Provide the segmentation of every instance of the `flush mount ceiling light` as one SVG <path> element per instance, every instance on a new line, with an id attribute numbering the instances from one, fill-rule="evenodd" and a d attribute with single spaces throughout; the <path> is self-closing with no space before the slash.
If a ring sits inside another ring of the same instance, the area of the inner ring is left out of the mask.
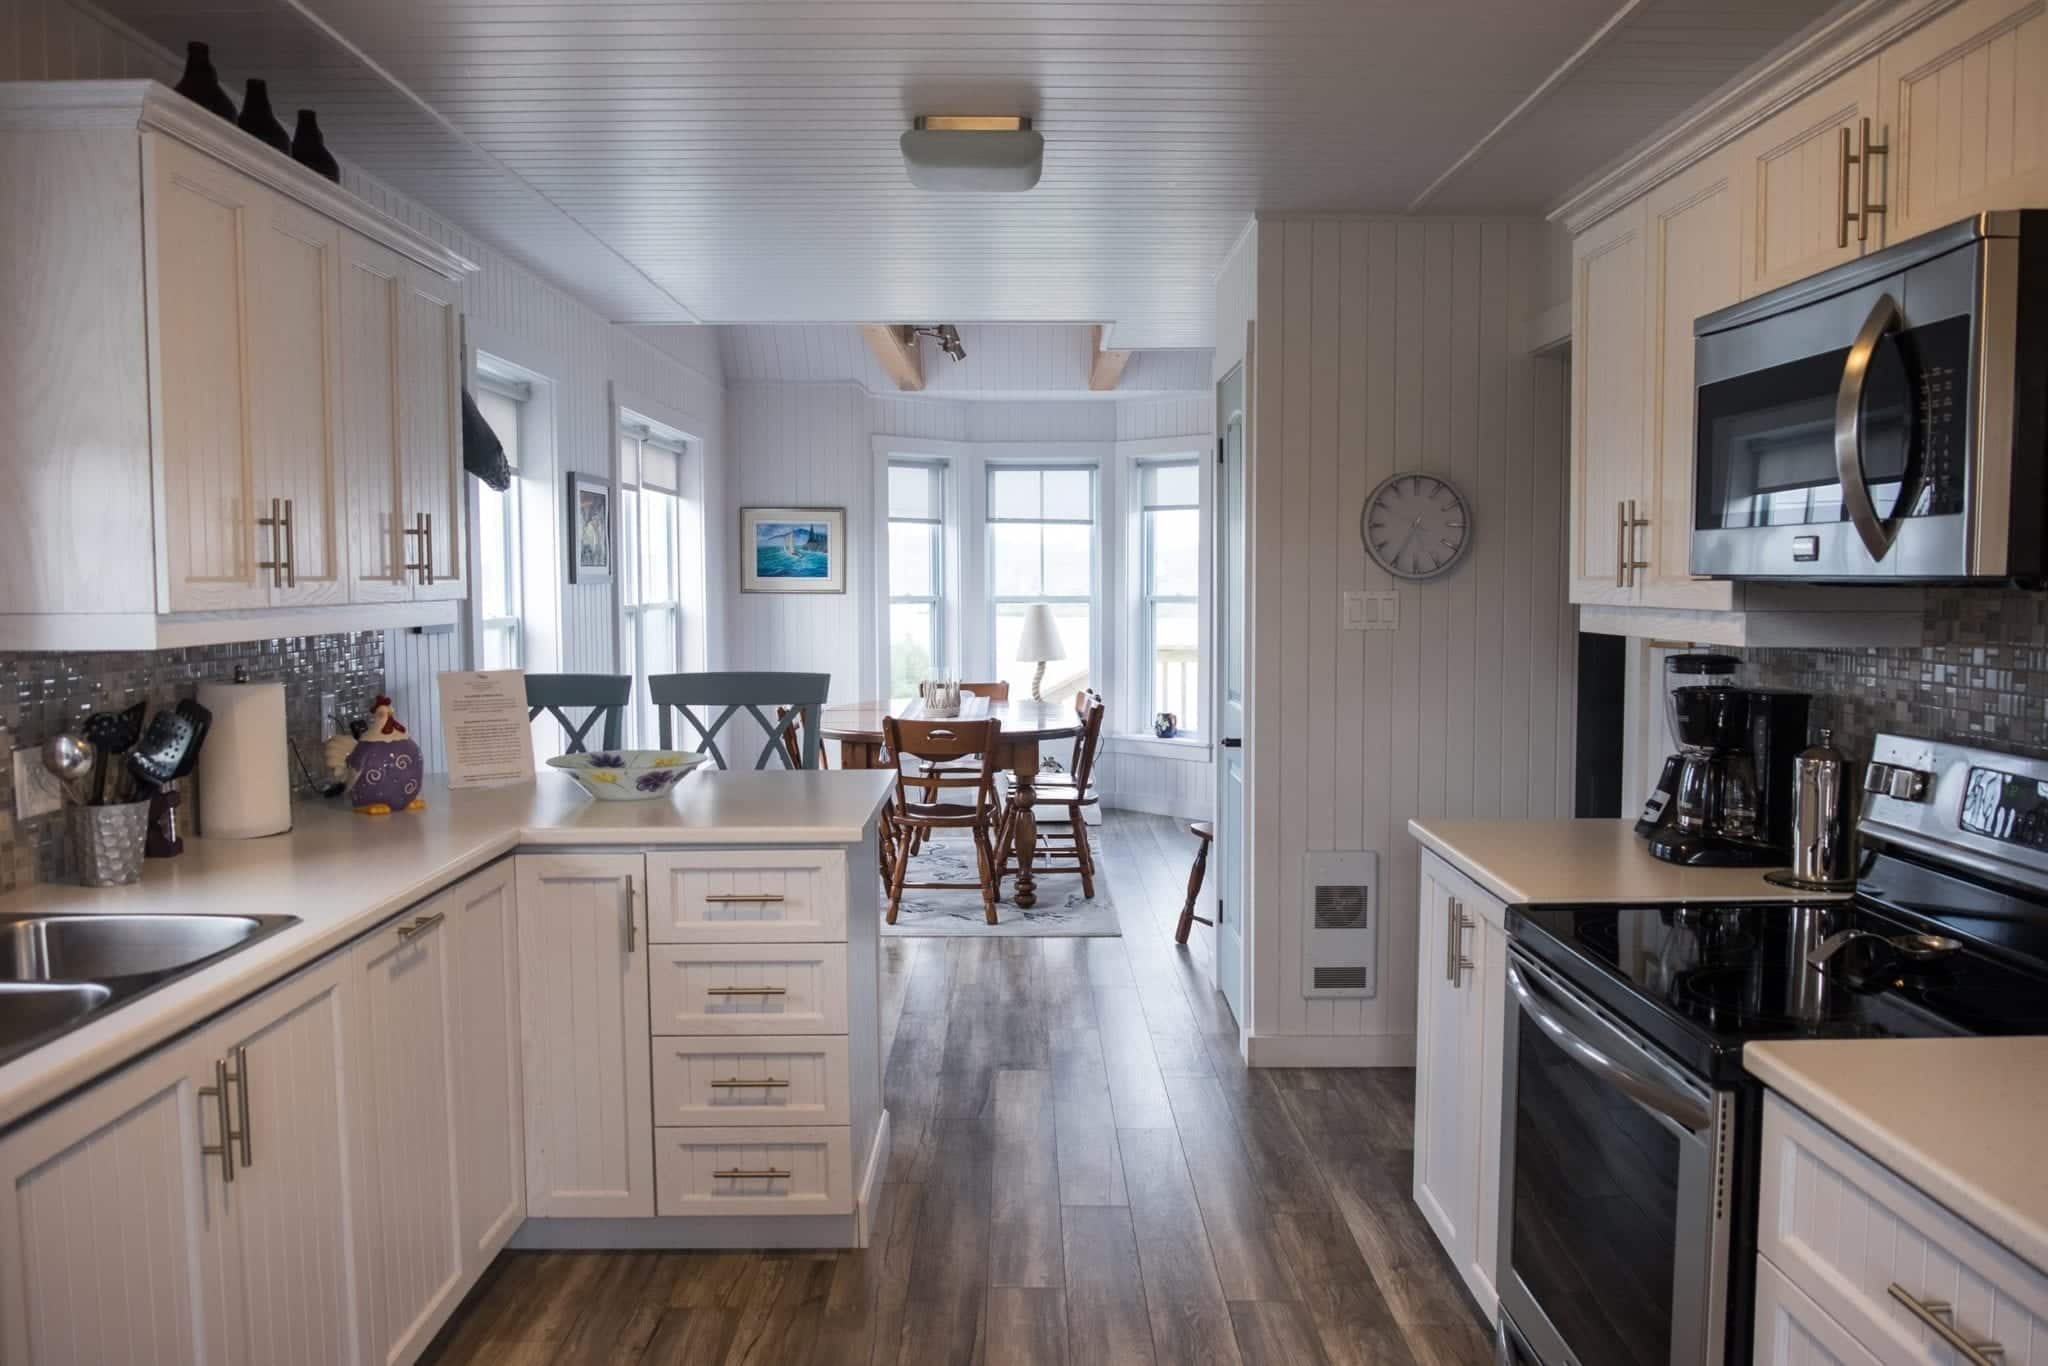
<path id="1" fill-rule="evenodd" d="M 901 136 L 900 145 L 913 186 L 935 192 L 1017 192 L 1032 189 L 1038 182 L 1042 168 L 1044 139 L 1031 126 L 1031 119 L 1021 116 L 918 116 L 914 128 Z"/>
<path id="2" fill-rule="evenodd" d="M 910 329 L 912 337 L 929 337 L 935 340 L 943 352 L 955 362 L 965 361 L 967 353 L 956 326 L 948 323 L 929 327 L 914 327 Z"/>

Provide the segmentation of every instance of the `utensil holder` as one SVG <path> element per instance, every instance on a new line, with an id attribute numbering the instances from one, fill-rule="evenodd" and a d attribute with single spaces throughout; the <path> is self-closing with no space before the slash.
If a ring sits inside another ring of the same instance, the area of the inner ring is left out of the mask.
<path id="1" fill-rule="evenodd" d="M 69 812 L 70 829 L 76 853 L 79 884 L 86 886 L 118 886 L 140 881 L 151 806 L 150 799 L 126 803 L 70 807 Z"/>

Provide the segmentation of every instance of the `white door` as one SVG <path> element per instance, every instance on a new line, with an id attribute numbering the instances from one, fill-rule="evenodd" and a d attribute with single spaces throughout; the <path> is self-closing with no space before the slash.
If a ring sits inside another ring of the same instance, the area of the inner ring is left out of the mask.
<path id="1" fill-rule="evenodd" d="M 1245 801 L 1243 758 L 1246 529 L 1245 441 L 1247 420 L 1245 365 L 1239 364 L 1218 385 L 1219 473 L 1217 483 L 1217 678 L 1218 716 L 1217 819 L 1214 830 L 1215 930 L 1217 985 L 1241 1024 L 1246 1020 L 1243 998 L 1243 864 Z"/>
<path id="2" fill-rule="evenodd" d="M 1477 1251 L 1476 1227 L 1479 1171 L 1478 1084 L 1480 1023 L 1474 972 L 1459 960 L 1472 958 L 1477 916 L 1454 887 L 1440 880 L 1425 861 L 1422 872 L 1420 907 L 1417 1061 L 1413 1193 L 1417 1205 L 1460 1271 L 1470 1266 Z"/>
<path id="3" fill-rule="evenodd" d="M 525 1170 L 520 1046 L 518 935 L 513 861 L 506 860 L 472 876 L 437 899 L 433 909 L 447 913 L 449 999 L 454 1061 L 455 1129 L 461 1233 L 466 1269 L 473 1280 L 516 1230 L 525 1213 Z"/>
<path id="4" fill-rule="evenodd" d="M 521 855 L 516 858 L 525 1097 L 528 1213 L 535 1217 L 628 1217 L 654 1214 L 652 1095 L 643 856 L 636 855 Z"/>
<path id="5" fill-rule="evenodd" d="M 224 1221 L 220 1117 L 212 1070 L 196 1041 L 187 1040 L 106 1081 L 0 1141 L 0 1359 L 15 1366 L 147 1361 L 169 1366 L 201 1366 L 223 1359 L 224 1336 L 219 1273 Z"/>
<path id="6" fill-rule="evenodd" d="M 452 937 L 449 906 L 439 897 L 372 936 L 349 955 L 358 975 L 358 1082 L 353 1103 L 362 1144 L 359 1264 L 366 1288 L 366 1359 L 377 1362 L 410 1361 L 429 1342 L 463 1290 L 463 1257 L 457 1217 L 458 1190 L 465 1174 L 456 1167 L 454 1147 L 455 1103 L 448 973 Z"/>
<path id="7" fill-rule="evenodd" d="M 395 253 L 352 232 L 342 232 L 339 278 L 339 446 L 348 474 L 352 602 L 409 601 L 415 574 L 406 568 L 415 538 L 401 536 L 400 479 L 402 434 L 399 396 L 398 319 L 404 261 Z"/>
<path id="8" fill-rule="evenodd" d="M 410 538 L 414 557 L 431 566 L 429 573 L 414 575 L 413 596 L 417 599 L 462 599 L 467 591 L 466 505 L 460 436 L 461 406 L 461 322 L 457 285 L 414 263 L 405 262 L 399 308 L 400 375 L 403 436 L 401 443 L 401 519 L 405 528 L 416 528 L 425 534 Z"/>

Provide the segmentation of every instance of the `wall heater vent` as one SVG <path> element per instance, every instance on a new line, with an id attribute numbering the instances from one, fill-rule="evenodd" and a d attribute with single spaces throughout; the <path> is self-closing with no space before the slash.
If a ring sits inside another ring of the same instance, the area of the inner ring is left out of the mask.
<path id="1" fill-rule="evenodd" d="M 1303 994 L 1307 997 L 1369 997 L 1375 993 L 1378 979 L 1377 954 L 1378 853 L 1371 851 L 1311 852 L 1305 855 L 1307 900 L 1303 938 Z"/>

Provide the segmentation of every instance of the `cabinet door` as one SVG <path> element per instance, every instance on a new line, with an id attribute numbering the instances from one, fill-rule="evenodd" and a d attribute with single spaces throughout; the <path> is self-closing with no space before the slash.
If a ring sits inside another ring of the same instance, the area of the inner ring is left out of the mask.
<path id="1" fill-rule="evenodd" d="M 157 1054 L 16 1131 L 0 1147 L 0 1358 L 17 1366 L 139 1361 L 196 1366 L 225 1359 L 220 1276 L 224 1215 L 221 1158 L 201 1151 L 221 1138 L 215 1098 L 198 1094 L 213 1083 L 210 1066 L 190 1043 Z"/>
<path id="2" fill-rule="evenodd" d="M 406 527 L 421 526 L 428 534 L 413 538 L 415 549 L 423 538 L 431 575 L 414 575 L 415 599 L 460 599 L 467 595 L 466 511 L 460 439 L 460 314 L 456 285 L 411 262 L 405 264 L 399 310 L 401 409 L 403 420 L 401 451 L 401 520 Z"/>
<path id="3" fill-rule="evenodd" d="M 479 1275 L 523 1220 L 526 1209 L 519 1015 L 518 926 L 513 862 L 507 859 L 475 875 L 436 900 L 435 909 L 447 914 L 449 1000 L 453 1037 L 456 1153 L 461 1233 L 466 1269 Z"/>
<path id="4" fill-rule="evenodd" d="M 1477 919 L 1453 885 L 1432 874 L 1426 863 L 1423 870 L 1420 939 L 1415 1142 L 1412 1192 L 1419 1208 L 1461 1273 L 1475 1257 L 1478 1190 L 1479 1013 L 1470 970 L 1456 964 L 1453 955 L 1468 958 L 1474 932 L 1459 917 Z"/>
<path id="5" fill-rule="evenodd" d="M 357 1362 L 361 1320 L 351 1215 L 358 1205 L 345 1098 L 348 962 L 344 954 L 239 1009 L 200 1036 L 209 1057 L 226 1058 L 233 1080 L 237 1131 L 234 1181 L 222 1188 L 232 1224 L 232 1247 L 224 1260 L 234 1337 L 221 1359 L 251 1364 Z"/>
<path id="6" fill-rule="evenodd" d="M 644 913 L 644 859 L 638 855 L 521 855 L 516 859 L 526 1123 L 527 1207 L 530 1216 L 648 1216 L 654 1213 L 648 970 Z"/>
<path id="7" fill-rule="evenodd" d="M 259 516 L 268 516 L 267 494 L 261 507 L 248 425 L 250 396 L 245 258 L 250 238 L 270 210 L 271 194 L 217 162 L 167 138 L 151 135 L 143 139 L 152 189 L 146 220 L 152 233 L 150 334 L 162 512 L 159 518 L 166 576 L 161 608 L 173 612 L 264 607 L 270 602 L 270 572 L 258 570 Z"/>
<path id="8" fill-rule="evenodd" d="M 1642 504 L 1647 525 L 1636 531 L 1635 558 L 1647 563 L 1635 573 L 1641 605 L 1726 611 L 1734 606 L 1735 585 L 1691 577 L 1689 566 L 1695 468 L 1694 324 L 1697 317 L 1739 301 L 1741 271 L 1733 157 L 1716 156 L 1657 188 L 1646 198 L 1649 337 L 1647 363 L 1650 386 L 1643 445 Z"/>
<path id="9" fill-rule="evenodd" d="M 1878 1366 L 1878 1360 L 1783 1275 L 1774 1264 L 1760 1254 L 1757 1259 L 1754 1359 L 1758 1366 Z"/>
<path id="10" fill-rule="evenodd" d="M 342 232 L 339 283 L 340 452 L 348 473 L 351 601 L 362 602 L 409 601 L 414 576 L 405 569 L 413 541 L 401 536 L 400 483 L 402 424 L 400 415 L 399 322 L 404 260 L 395 253 L 352 232 Z"/>
<path id="11" fill-rule="evenodd" d="M 281 510 L 283 525 L 263 528 L 256 541 L 260 560 L 276 560 L 281 567 L 263 574 L 273 606 L 320 605 L 347 601 L 347 541 L 343 473 L 337 441 L 336 299 L 340 229 L 329 219 L 274 194 L 247 225 L 245 312 L 248 320 L 249 419 L 259 518 Z"/>
<path id="12" fill-rule="evenodd" d="M 1880 140 L 1877 63 L 1873 60 L 1849 71 L 1781 111 L 1737 142 L 1734 155 L 1741 180 L 1743 294 L 1745 298 L 1850 260 L 1883 244 L 1886 226 L 1882 216 L 1871 221 L 1866 239 L 1860 240 L 1854 223 L 1841 232 L 1844 209 L 1855 210 L 1863 189 L 1861 168 L 1845 165 L 1842 136 L 1846 130 L 1852 152 L 1860 144 L 1862 119 L 1873 120 L 1873 139 Z M 1883 164 L 1878 158 L 1871 198 L 1881 200 Z"/>
<path id="13" fill-rule="evenodd" d="M 2048 16 L 2040 0 L 1967 0 L 1887 48 L 1877 61 L 1881 72 L 1880 110 L 1891 144 L 1887 237 L 1897 242 L 1983 210 L 2048 205 Z"/>
<path id="14" fill-rule="evenodd" d="M 1633 602 L 1635 594 L 1624 560 L 1631 529 L 1623 524 L 1629 502 L 1641 503 L 1641 445 L 1647 374 L 1644 355 L 1645 208 L 1638 201 L 1580 235 L 1574 246 L 1574 328 L 1571 499 L 1571 602 L 1585 604 Z"/>
<path id="15" fill-rule="evenodd" d="M 1478 923 L 1466 936 L 1474 947 L 1471 986 L 1479 1020 L 1477 1132 L 1478 1167 L 1472 1260 L 1466 1269 L 1466 1280 L 1489 1320 L 1497 1322 L 1498 1306 L 1499 1217 L 1505 1014 L 1507 1000 L 1505 907 L 1496 902 L 1474 915 Z"/>
<path id="16" fill-rule="evenodd" d="M 457 1213 L 458 1191 L 465 1173 L 457 1168 L 454 1144 L 455 1102 L 451 1032 L 448 908 L 439 897 L 369 938 L 351 953 L 357 974 L 359 1068 L 354 1103 L 362 1145 L 359 1264 L 366 1292 L 366 1358 L 378 1362 L 410 1361 L 432 1338 L 465 1287 Z"/>

